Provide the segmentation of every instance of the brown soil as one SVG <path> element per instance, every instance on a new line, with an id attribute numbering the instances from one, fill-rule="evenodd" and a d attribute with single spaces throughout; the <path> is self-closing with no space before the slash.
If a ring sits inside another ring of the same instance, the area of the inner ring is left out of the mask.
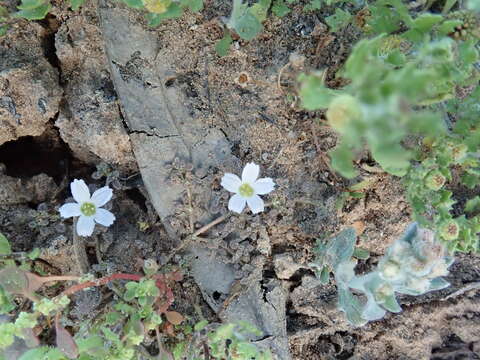
<path id="1" fill-rule="evenodd" d="M 284 18 L 269 17 L 262 33 L 251 42 L 235 41 L 228 55 L 219 59 L 213 47 L 222 36 L 219 15 L 228 16 L 230 9 L 229 1 L 209 0 L 203 12 L 165 23 L 153 31 L 162 49 L 177 67 L 166 85 L 182 87 L 188 101 L 186 105 L 193 116 L 209 126 L 220 129 L 231 144 L 232 152 L 243 164 L 253 161 L 261 165 L 262 174 L 273 178 L 279 187 L 266 199 L 274 205 L 260 216 L 244 215 L 230 219 L 215 230 L 221 242 L 212 245 L 224 256 L 228 256 L 240 274 L 249 274 L 249 266 L 262 253 L 263 270 L 280 279 L 288 294 L 286 313 L 290 350 L 293 359 L 480 359 L 480 292 L 472 290 L 446 300 L 447 295 L 480 280 L 480 258 L 473 255 L 459 256 L 451 271 L 449 289 L 415 298 L 402 297 L 403 313 L 389 315 L 360 329 L 350 327 L 336 308 L 336 291 L 334 285 L 321 286 L 306 265 L 313 259 L 312 249 L 317 238 L 324 238 L 348 226 L 355 226 L 359 234 L 358 245 L 368 249 L 372 255 L 365 266 L 373 266 L 392 241 L 399 237 L 409 222 L 410 212 L 400 180 L 383 173 L 363 171 L 360 179 L 370 180 L 363 199 L 348 199 L 338 207 L 338 199 L 350 183 L 329 170 L 327 152 L 336 144 L 335 134 L 323 125 L 323 114 L 304 112 L 297 103 L 295 79 L 300 72 L 326 68 L 329 85 L 341 85 L 334 75 L 345 59 L 358 35 L 353 27 L 331 36 L 322 23 L 325 14 L 303 13 L 300 7 Z M 68 182 L 74 178 L 83 178 L 88 182 L 102 187 L 102 182 L 90 177 L 102 160 L 121 172 L 120 187 L 115 192 L 112 208 L 118 219 L 110 229 L 96 229 L 88 248 L 92 270 L 97 276 L 114 271 L 140 272 L 142 259 L 152 258 L 162 262 L 173 247 L 149 200 L 138 173 L 117 97 L 110 78 L 95 6 L 91 1 L 78 13 L 72 13 L 63 3 L 56 6 L 48 20 L 33 24 L 22 22 L 0 43 L 4 49 L 32 49 L 20 73 L 27 80 L 32 66 L 42 66 L 50 72 L 41 91 L 47 92 L 49 82 L 58 74 L 52 109 L 36 120 L 32 113 L 28 120 L 39 124 L 29 133 L 11 131 L 0 149 L 0 162 L 5 165 L 0 178 L 0 231 L 8 237 L 16 251 L 27 251 L 39 246 L 42 261 L 52 273 L 73 273 L 71 244 L 72 222 L 59 219 L 57 208 L 69 197 Z M 186 266 L 185 281 L 176 288 L 175 308 L 184 314 L 195 316 L 192 304 L 199 304 L 207 317 L 215 321 L 215 314 L 201 298 L 200 292 Z M 78 317 L 101 311 L 101 292 L 75 299 Z M 224 171 L 237 172 L 241 169 L 219 168 L 208 174 L 219 208 L 226 208 L 227 195 L 218 184 Z M 283 256 L 301 265 L 286 275 L 275 274 L 274 260 Z M 241 233 L 241 243 L 229 241 L 229 233 Z M 189 260 L 180 254 L 173 259 L 182 266 Z M 11 119 L 4 114 L 0 103 L 0 124 Z M 6 64 L 0 71 L 0 79 L 8 77 Z M 366 154 L 357 165 L 372 163 Z M 188 215 L 177 220 L 188 228 Z M 33 40 L 25 36 L 26 26 L 36 30 L 29 33 Z M 58 88 L 64 94 L 58 102 Z"/>

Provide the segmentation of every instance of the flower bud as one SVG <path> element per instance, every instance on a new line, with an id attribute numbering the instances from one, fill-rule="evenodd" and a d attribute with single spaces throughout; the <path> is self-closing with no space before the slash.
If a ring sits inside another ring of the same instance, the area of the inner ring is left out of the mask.
<path id="1" fill-rule="evenodd" d="M 449 241 L 457 239 L 459 235 L 460 228 L 458 224 L 455 220 L 449 220 L 440 226 L 440 236 L 444 239 Z"/>
<path id="2" fill-rule="evenodd" d="M 171 0 L 143 0 L 144 5 L 147 10 L 152 13 L 159 14 L 166 12 L 171 3 Z"/>
<path id="3" fill-rule="evenodd" d="M 446 181 L 446 179 L 444 175 L 439 171 L 438 170 L 434 170 L 427 175 L 425 179 L 425 183 L 428 188 L 435 191 L 440 190 L 444 185 Z"/>
<path id="4" fill-rule="evenodd" d="M 326 113 L 326 116 L 330 126 L 334 129 L 340 133 L 344 133 L 348 126 L 351 121 L 362 117 L 362 113 L 361 108 L 356 98 L 350 95 L 346 94 L 337 97 L 333 100 L 328 109 Z"/>

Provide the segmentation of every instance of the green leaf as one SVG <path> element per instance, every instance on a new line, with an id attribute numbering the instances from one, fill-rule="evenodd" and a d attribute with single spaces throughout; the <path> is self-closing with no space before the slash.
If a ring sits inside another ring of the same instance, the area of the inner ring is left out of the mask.
<path id="1" fill-rule="evenodd" d="M 328 16 L 330 17 L 325 18 L 326 23 L 329 25 L 331 32 L 337 32 L 348 25 L 352 19 L 352 15 L 347 11 L 345 11 L 339 8 L 336 8 L 334 15 Z"/>
<path id="2" fill-rule="evenodd" d="M 305 109 L 310 110 L 315 110 L 328 108 L 331 102 L 341 92 L 334 90 L 325 87 L 323 80 L 323 73 L 317 73 L 312 75 L 303 75 L 299 77 L 299 81 L 301 82 L 301 86 L 299 94 L 302 101 L 302 105 Z"/>
<path id="3" fill-rule="evenodd" d="M 8 30 L 8 25 L 4 24 L 6 25 L 0 25 L 0 37 L 6 35 L 6 34 Z"/>
<path id="4" fill-rule="evenodd" d="M 45 346 L 29 350 L 20 356 L 19 360 L 40 360 L 38 359 L 47 360 L 65 360 L 65 355 L 61 351 L 56 348 L 52 348 Z"/>
<path id="5" fill-rule="evenodd" d="M 445 3 L 444 8 L 443 6 L 442 12 L 443 14 L 447 14 L 451 9 L 457 2 L 459 0 L 446 0 Z"/>
<path id="6" fill-rule="evenodd" d="M 122 0 L 128 7 L 136 9 L 142 9 L 144 8 L 144 4 L 143 4 L 142 0 Z"/>
<path id="7" fill-rule="evenodd" d="M 407 171 L 410 166 L 410 162 L 411 154 L 401 146 L 398 144 L 386 144 L 383 146 L 376 146 L 371 148 L 372 155 L 375 160 L 381 165 L 384 170 L 393 175 L 401 177 L 405 175 Z"/>
<path id="8" fill-rule="evenodd" d="M 350 179 L 356 177 L 358 173 L 353 166 L 353 155 L 352 150 L 350 150 L 348 146 L 344 144 L 341 144 L 336 146 L 333 150 L 329 152 L 331 160 L 331 164 L 333 168 L 337 171 L 343 176 Z"/>
<path id="9" fill-rule="evenodd" d="M 45 17 L 51 9 L 52 7 L 50 3 L 46 4 L 45 4 L 33 9 L 29 9 L 21 10 L 16 13 L 13 14 L 13 17 L 22 18 L 29 20 L 40 20 L 45 18 Z"/>
<path id="10" fill-rule="evenodd" d="M 276 0 L 273 5 L 272 7 L 272 11 L 274 14 L 275 15 L 279 17 L 282 17 L 286 15 L 291 12 L 290 8 L 287 6 L 283 0 Z"/>
<path id="11" fill-rule="evenodd" d="M 227 30 L 221 40 L 216 43 L 215 49 L 217 53 L 220 57 L 226 56 L 228 54 L 232 41 L 233 41 L 229 31 Z"/>
<path id="12" fill-rule="evenodd" d="M 393 295 L 386 296 L 382 302 L 379 304 L 381 305 L 387 310 L 394 313 L 398 313 L 402 310 L 395 296 L 395 294 L 391 294 Z"/>
<path id="13" fill-rule="evenodd" d="M 305 5 L 304 7 L 304 11 L 306 12 L 311 11 L 320 10 L 322 6 L 321 0 L 310 0 L 309 4 Z"/>
<path id="14" fill-rule="evenodd" d="M 1 233 L 0 234 L 0 254 L 3 255 L 7 255 L 11 254 L 11 247 L 9 242 L 7 238 Z"/>
<path id="15" fill-rule="evenodd" d="M 353 254 L 353 258 L 354 257 L 358 259 L 364 260 L 368 259 L 370 255 L 368 250 L 359 247 L 355 247 Z"/>
<path id="16" fill-rule="evenodd" d="M 477 195 L 477 196 L 467 201 L 465 207 L 465 212 L 470 214 L 472 213 L 476 213 L 480 212 L 480 196 Z"/>
<path id="17" fill-rule="evenodd" d="M 357 326 L 362 326 L 368 322 L 363 317 L 363 305 L 358 298 L 349 290 L 347 286 L 338 286 L 338 306 L 339 310 L 345 312 L 347 319 L 352 325 Z"/>
<path id="18" fill-rule="evenodd" d="M 227 24 L 228 27 L 232 29 L 243 39 L 248 41 L 253 39 L 259 33 L 262 31 L 263 27 L 261 23 L 254 13 L 251 12 L 247 5 L 242 4 L 242 0 L 234 0 L 233 4 L 233 8 L 231 16 Z"/>
<path id="19" fill-rule="evenodd" d="M 150 13 L 145 15 L 146 18 L 148 22 L 148 26 L 153 27 L 159 26 L 162 21 L 165 20 L 169 19 L 178 18 L 182 16 L 183 15 L 183 11 L 179 4 L 172 2 L 165 13 L 157 14 Z"/>
<path id="20" fill-rule="evenodd" d="M 32 10 L 37 8 L 45 4 L 45 0 L 23 0 L 20 5 L 17 6 L 18 9 L 23 10 Z"/>
<path id="21" fill-rule="evenodd" d="M 190 11 L 194 12 L 198 12 L 202 10 L 204 7 L 203 0 L 181 0 L 180 2 L 182 6 L 187 7 L 188 7 Z"/>
<path id="22" fill-rule="evenodd" d="M 438 27 L 438 31 L 440 35 L 445 36 L 449 34 L 454 32 L 455 28 L 455 27 L 459 26 L 463 24 L 463 20 L 457 20 L 451 19 L 453 20 L 446 20 L 439 25 Z"/>
<path id="23" fill-rule="evenodd" d="M 418 30 L 424 33 L 429 32 L 432 30 L 433 26 L 439 23 L 444 19 L 442 15 L 427 13 L 423 13 L 413 20 L 413 24 L 412 24 L 411 28 Z"/>
<path id="24" fill-rule="evenodd" d="M 70 0 L 70 4 L 73 11 L 76 11 L 84 4 L 86 0 Z"/>
<path id="25" fill-rule="evenodd" d="M 321 271 L 320 273 L 320 277 L 319 278 L 322 284 L 326 284 L 329 283 L 330 274 L 330 270 L 328 266 L 324 266 Z"/>
<path id="26" fill-rule="evenodd" d="M 194 331 L 200 331 L 205 328 L 208 324 L 208 321 L 207 320 L 203 320 L 194 325 Z"/>
<path id="27" fill-rule="evenodd" d="M 80 353 L 84 353 L 93 351 L 97 349 L 100 349 L 104 347 L 104 342 L 102 338 L 100 336 L 96 335 L 92 335 L 82 339 L 76 339 L 77 347 L 78 345 L 78 350 Z"/>
<path id="28" fill-rule="evenodd" d="M 38 248 L 34 248 L 33 250 L 28 253 L 27 252 L 27 256 L 30 260 L 34 260 L 38 258 L 40 254 L 40 249 Z"/>
<path id="29" fill-rule="evenodd" d="M 252 5 L 249 9 L 249 10 L 257 19 L 260 23 L 266 20 L 268 9 L 269 9 L 271 4 L 271 0 L 259 0 L 257 3 Z"/>

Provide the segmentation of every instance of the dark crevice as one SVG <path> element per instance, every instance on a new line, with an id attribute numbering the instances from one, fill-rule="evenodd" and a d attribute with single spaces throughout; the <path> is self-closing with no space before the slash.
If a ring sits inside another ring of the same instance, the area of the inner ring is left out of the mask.
<path id="1" fill-rule="evenodd" d="M 145 213 L 148 212 L 148 207 L 147 209 L 146 202 L 147 200 L 140 190 L 137 188 L 131 188 L 133 189 L 129 189 L 125 190 L 125 192 L 126 196 L 138 205 Z"/>
<path id="2" fill-rule="evenodd" d="M 57 128 L 55 128 L 54 123 L 58 114 L 48 124 L 46 129 L 41 136 L 27 136 L 11 141 L 5 143 L 0 146 L 0 162 L 6 166 L 5 174 L 12 177 L 23 178 L 28 178 L 39 174 L 44 173 L 52 177 L 58 185 L 67 176 L 75 176 L 93 172 L 92 167 L 75 158 L 67 144 L 61 138 Z"/>
<path id="3" fill-rule="evenodd" d="M 59 76 L 61 71 L 60 62 L 58 57 L 56 53 L 55 40 L 55 36 L 60 26 L 59 22 L 54 15 L 48 14 L 44 19 L 38 22 L 45 28 L 45 33 L 42 39 L 41 45 L 43 49 L 45 57 L 50 64 L 59 71 Z"/>

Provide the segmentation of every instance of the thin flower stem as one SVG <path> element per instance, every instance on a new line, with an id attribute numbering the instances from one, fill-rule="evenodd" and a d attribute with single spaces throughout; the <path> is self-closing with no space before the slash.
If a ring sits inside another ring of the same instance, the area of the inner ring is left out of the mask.
<path id="1" fill-rule="evenodd" d="M 89 263 L 85 248 L 85 243 L 82 237 L 78 236 L 76 231 L 77 223 L 78 219 L 75 217 L 73 225 L 73 251 L 78 268 L 81 274 L 88 273 L 89 269 Z"/>

